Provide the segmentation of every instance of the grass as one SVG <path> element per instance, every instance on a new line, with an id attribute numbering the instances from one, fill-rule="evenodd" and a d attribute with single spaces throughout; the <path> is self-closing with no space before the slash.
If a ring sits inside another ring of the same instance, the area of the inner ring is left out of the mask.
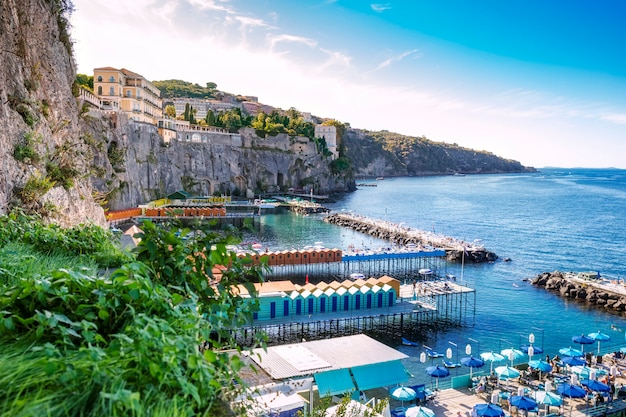
<path id="1" fill-rule="evenodd" d="M 98 270 L 98 266 L 94 260 L 88 256 L 72 256 L 62 253 L 42 254 L 31 245 L 22 243 L 12 242 L 0 248 L 0 286 L 5 286 L 12 285 L 25 277 L 31 277 L 44 275 L 52 271 L 63 268 L 68 269 L 80 270 L 86 273 L 94 273 Z"/>

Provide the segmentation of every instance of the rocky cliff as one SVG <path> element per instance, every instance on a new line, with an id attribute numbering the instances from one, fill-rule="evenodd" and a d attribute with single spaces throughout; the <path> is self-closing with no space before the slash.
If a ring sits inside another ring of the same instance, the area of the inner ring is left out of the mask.
<path id="1" fill-rule="evenodd" d="M 16 206 L 41 213 L 55 222 L 66 226 L 86 222 L 104 223 L 103 210 L 93 201 L 91 183 L 85 173 L 89 172 L 93 156 L 81 133 L 77 103 L 72 91 L 75 74 L 64 4 L 61 0 L 1 0 L 0 5 L 0 53 L 2 65 L 0 71 L 0 157 L 2 166 L 0 177 L 0 213 L 4 213 Z"/>
<path id="2" fill-rule="evenodd" d="M 465 174 L 506 173 L 533 172 L 534 168 L 523 167 L 519 162 L 498 157 L 490 153 L 464 148 L 455 145 L 434 142 L 422 137 L 411 137 L 385 131 L 381 132 L 371 132 L 351 129 L 347 131 L 342 140 L 346 155 L 352 162 L 357 176 L 402 176 Z"/>
<path id="3" fill-rule="evenodd" d="M 252 129 L 243 129 L 237 133 L 198 131 L 178 133 L 182 139 L 164 143 L 155 126 L 130 121 L 122 115 L 98 114 L 92 112 L 89 122 L 89 135 L 107 149 L 106 155 L 101 154 L 96 164 L 102 168 L 93 178 L 94 185 L 107 202 L 107 206 L 113 210 L 136 206 L 183 189 L 197 195 L 227 195 L 246 198 L 252 198 L 266 192 L 284 192 L 291 188 L 299 188 L 306 192 L 323 193 L 348 191 L 355 188 L 353 177 L 349 175 L 332 174 L 329 169 L 330 159 L 319 154 L 314 143 L 307 138 L 279 135 L 275 137 L 259 138 Z"/>

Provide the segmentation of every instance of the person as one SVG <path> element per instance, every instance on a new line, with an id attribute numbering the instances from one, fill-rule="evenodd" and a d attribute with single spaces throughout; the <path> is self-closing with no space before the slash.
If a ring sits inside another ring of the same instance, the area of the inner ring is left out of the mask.
<path id="1" fill-rule="evenodd" d="M 461 411 L 457 411 L 457 417 L 463 417 Z"/>

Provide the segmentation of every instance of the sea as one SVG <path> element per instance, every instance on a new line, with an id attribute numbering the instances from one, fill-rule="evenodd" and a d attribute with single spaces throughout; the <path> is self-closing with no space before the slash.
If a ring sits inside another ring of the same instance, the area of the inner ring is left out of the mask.
<path id="1" fill-rule="evenodd" d="M 599 345 L 603 354 L 626 346 L 626 316 L 564 298 L 530 284 L 529 279 L 543 272 L 562 271 L 593 271 L 614 279 L 626 279 L 626 170 L 544 168 L 535 173 L 384 178 L 370 183 L 326 206 L 334 212 L 344 211 L 449 236 L 469 242 L 479 242 L 500 257 L 495 263 L 473 264 L 446 264 L 446 270 L 457 277 L 458 282 L 476 289 L 475 321 L 473 325 L 425 333 L 418 342 L 442 353 L 451 349 L 454 361 L 464 356 L 528 345 L 530 334 L 534 335 L 534 345 L 542 348 L 544 353 L 533 358 L 553 356 L 562 348 L 570 347 L 597 352 L 597 344 L 581 346 L 571 341 L 573 336 L 601 331 L 612 338 Z M 325 247 L 347 249 L 349 245 L 377 248 L 389 243 L 324 222 L 321 215 L 302 216 L 289 213 L 263 215 L 256 240 L 272 249 L 291 249 L 322 242 Z M 412 375 L 410 383 L 433 382 L 423 369 L 441 360 L 419 361 L 424 347 L 393 346 L 408 355 L 405 365 Z M 470 372 L 467 367 L 450 370 L 453 376 Z M 517 359 L 515 363 L 527 361 L 528 357 Z"/>

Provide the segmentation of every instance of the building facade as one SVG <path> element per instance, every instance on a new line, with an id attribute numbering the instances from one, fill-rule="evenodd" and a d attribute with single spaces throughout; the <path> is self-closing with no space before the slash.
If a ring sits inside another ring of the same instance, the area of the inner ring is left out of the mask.
<path id="1" fill-rule="evenodd" d="M 142 76 L 124 68 L 118 69 L 111 67 L 94 68 L 94 93 L 101 98 L 103 110 L 121 111 L 128 114 L 129 118 L 136 121 L 157 125 L 163 116 L 162 107 L 162 101 L 160 97 L 160 90 Z"/>

